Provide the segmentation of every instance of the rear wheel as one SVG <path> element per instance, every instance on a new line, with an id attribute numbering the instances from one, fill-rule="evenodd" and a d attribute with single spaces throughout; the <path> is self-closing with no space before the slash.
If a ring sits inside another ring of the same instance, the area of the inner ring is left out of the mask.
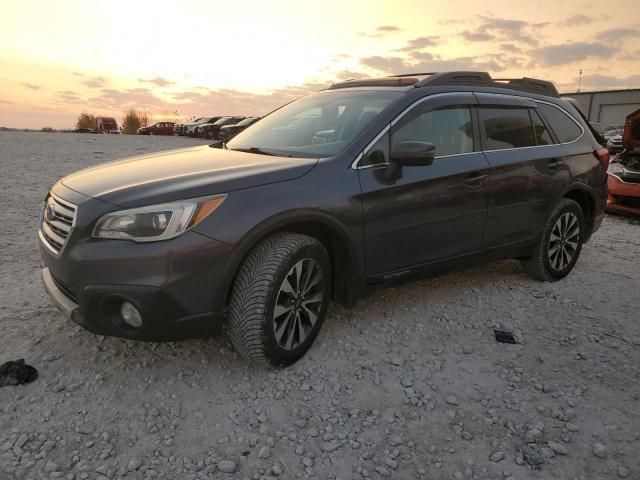
<path id="1" fill-rule="evenodd" d="M 543 281 L 556 281 L 568 275 L 575 265 L 579 257 L 585 236 L 584 214 L 579 204 L 571 199 L 562 199 L 549 217 L 543 229 L 539 243 L 535 246 L 532 256 L 521 261 L 523 268 L 532 278 Z"/>
<path id="2" fill-rule="evenodd" d="M 249 254 L 241 267 L 235 282 L 230 300 L 227 333 L 234 347 L 243 357 L 252 361 L 278 366 L 291 364 L 301 357 L 312 345 L 325 317 L 330 298 L 331 276 L 331 263 L 327 251 L 319 241 L 309 236 L 292 233 L 280 233 L 269 237 L 260 242 Z"/>

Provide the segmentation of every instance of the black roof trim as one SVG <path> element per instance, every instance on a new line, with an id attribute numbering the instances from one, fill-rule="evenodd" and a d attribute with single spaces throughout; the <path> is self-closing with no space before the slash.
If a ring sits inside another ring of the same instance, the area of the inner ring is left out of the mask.
<path id="1" fill-rule="evenodd" d="M 334 84 L 327 88 L 327 90 L 356 87 L 368 86 L 377 87 L 398 87 L 414 85 L 419 82 L 419 78 L 415 78 L 414 76 L 392 76 L 388 77 L 347 80 L 346 81 Z"/>
<path id="2" fill-rule="evenodd" d="M 477 86 L 501 88 L 555 97 L 559 97 L 558 91 L 552 82 L 543 80 L 526 77 L 515 79 L 493 79 L 488 72 L 464 71 L 453 71 L 455 72 L 420 73 L 403 74 L 380 78 L 349 80 L 331 85 L 328 90 L 353 87 L 374 86 L 408 86 L 412 85 L 417 88 L 429 86 L 448 86 L 452 85 L 467 86 Z"/>

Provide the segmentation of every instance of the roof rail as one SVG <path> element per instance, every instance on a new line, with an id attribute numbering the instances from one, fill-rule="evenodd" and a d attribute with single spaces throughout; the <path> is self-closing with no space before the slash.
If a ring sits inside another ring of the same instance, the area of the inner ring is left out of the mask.
<path id="1" fill-rule="evenodd" d="M 331 85 L 328 89 L 334 89 L 367 86 L 412 86 L 416 87 L 458 85 L 463 86 L 479 86 L 499 88 L 504 88 L 549 96 L 559 97 L 559 93 L 552 82 L 543 80 L 526 77 L 515 79 L 493 79 L 488 72 L 468 71 L 455 71 L 451 72 L 427 73 L 408 73 L 379 78 L 349 80 Z"/>
<path id="2" fill-rule="evenodd" d="M 493 83 L 490 75 L 486 72 L 460 71 L 456 71 L 452 72 L 447 72 L 435 73 L 423 79 L 415 85 L 416 87 L 448 85 L 467 85 L 472 86 L 479 85 L 486 86 L 489 84 Z"/>
<path id="3" fill-rule="evenodd" d="M 517 90 L 521 90 L 539 94 L 558 97 L 559 94 L 554 84 L 549 81 L 525 77 L 518 79 L 496 79 L 493 81 L 497 83 L 506 82 L 507 87 Z"/>
<path id="4" fill-rule="evenodd" d="M 402 74 L 390 75 L 390 77 L 399 78 L 404 77 L 423 76 L 428 76 L 433 75 L 438 72 L 429 72 L 427 73 L 410 73 Z"/>
<path id="5" fill-rule="evenodd" d="M 331 90 L 345 88 L 367 86 L 378 87 L 405 86 L 409 86 L 414 85 L 419 82 L 419 79 L 412 76 L 394 76 L 390 77 L 357 79 L 348 80 L 334 84 L 328 87 L 327 90 Z"/>
<path id="6" fill-rule="evenodd" d="M 459 71 L 457 72 L 449 72 L 437 73 L 424 78 L 415 84 L 416 87 L 450 85 L 485 86 L 489 87 L 504 88 L 538 94 L 558 97 L 559 93 L 553 83 L 548 81 L 525 77 L 517 79 L 493 79 L 488 72 Z"/>

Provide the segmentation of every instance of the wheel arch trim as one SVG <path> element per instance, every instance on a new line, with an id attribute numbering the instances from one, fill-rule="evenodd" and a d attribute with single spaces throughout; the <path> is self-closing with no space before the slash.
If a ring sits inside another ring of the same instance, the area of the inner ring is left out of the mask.
<path id="1" fill-rule="evenodd" d="M 258 224 L 247 233 L 235 244 L 231 258 L 227 264 L 220 287 L 214 296 L 214 305 L 216 310 L 226 309 L 236 276 L 246 256 L 257 243 L 271 234 L 292 228 L 290 231 L 302 233 L 299 228 L 293 228 L 302 225 L 314 225 L 338 239 L 340 246 L 345 249 L 349 265 L 346 270 L 349 278 L 360 278 L 364 283 L 364 268 L 353 238 L 343 224 L 333 216 L 321 210 L 305 209 L 281 213 Z M 325 245 L 329 251 L 330 246 Z"/>

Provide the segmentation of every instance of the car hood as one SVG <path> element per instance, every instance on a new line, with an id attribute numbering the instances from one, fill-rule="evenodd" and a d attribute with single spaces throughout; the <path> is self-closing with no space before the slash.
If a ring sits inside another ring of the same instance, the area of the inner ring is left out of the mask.
<path id="1" fill-rule="evenodd" d="M 314 158 L 292 158 L 216 149 L 205 146 L 187 148 L 145 155 L 108 163 L 76 172 L 62 179 L 61 183 L 72 190 L 93 198 L 97 198 L 122 207 L 132 207 L 228 192 L 301 177 L 311 170 L 318 161 Z"/>
<path id="2" fill-rule="evenodd" d="M 640 108 L 627 116 L 622 136 L 623 145 L 626 150 L 631 150 L 640 146 Z"/>

